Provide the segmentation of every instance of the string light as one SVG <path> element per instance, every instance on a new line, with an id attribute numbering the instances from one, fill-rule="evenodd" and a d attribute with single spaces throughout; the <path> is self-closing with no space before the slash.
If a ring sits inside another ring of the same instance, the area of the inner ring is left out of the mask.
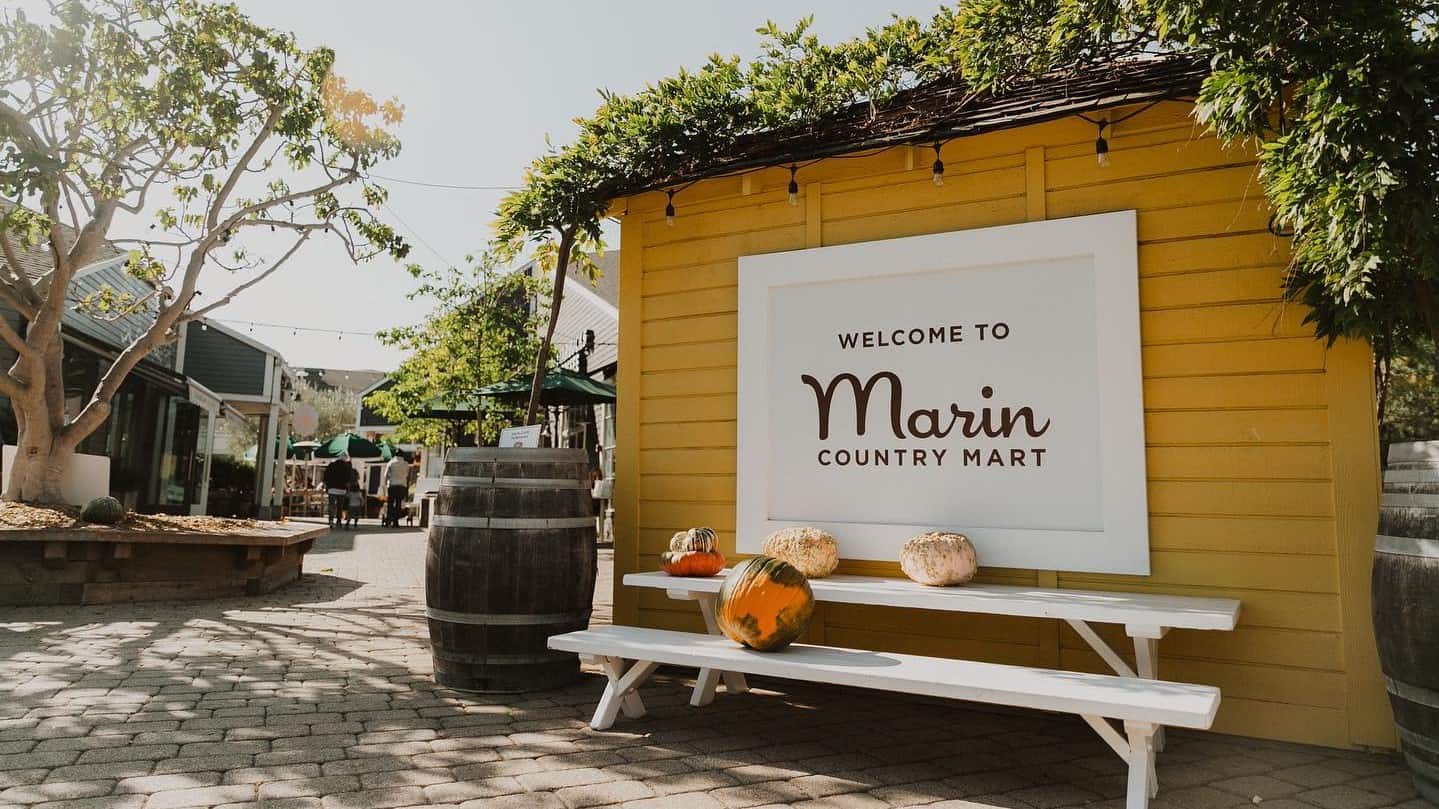
<path id="1" fill-rule="evenodd" d="M 799 202 L 798 192 L 797 173 L 798 167 L 795 163 L 789 167 L 790 177 L 788 185 L 788 204 L 791 206 L 797 206 Z"/>
<path id="2" fill-rule="evenodd" d="M 945 167 L 940 157 L 941 143 L 936 141 L 933 145 L 935 155 L 935 159 L 932 165 L 932 178 L 933 184 L 937 187 L 942 187 L 944 184 L 944 173 Z"/>
<path id="3" fill-rule="evenodd" d="M 1110 166 L 1109 145 L 1104 135 L 1104 131 L 1109 124 L 1108 120 L 1102 120 L 1097 123 L 1098 131 L 1098 136 L 1095 142 L 1095 148 L 1097 164 L 1100 168 L 1105 168 Z"/>
<path id="4" fill-rule="evenodd" d="M 675 224 L 676 213 L 673 201 L 675 192 L 672 189 L 667 192 L 668 199 L 665 211 L 666 225 L 672 228 Z"/>

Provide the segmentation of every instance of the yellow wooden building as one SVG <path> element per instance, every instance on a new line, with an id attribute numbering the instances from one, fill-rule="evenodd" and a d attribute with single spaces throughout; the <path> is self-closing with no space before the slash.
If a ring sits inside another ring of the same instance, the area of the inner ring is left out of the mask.
<path id="1" fill-rule="evenodd" d="M 801 165 L 798 205 L 790 205 L 784 144 L 768 143 L 768 169 L 717 161 L 683 184 L 660 186 L 615 201 L 612 211 L 622 222 L 615 576 L 657 568 L 658 555 L 676 529 L 712 524 L 728 556 L 735 550 L 737 271 L 741 256 L 1125 210 L 1137 210 L 1139 286 L 1152 575 L 1142 577 L 986 568 L 980 578 L 992 582 L 1239 598 L 1244 604 L 1237 632 L 1174 632 L 1160 644 L 1162 678 L 1219 686 L 1224 696 L 1216 731 L 1345 747 L 1392 747 L 1395 741 L 1370 623 L 1369 571 L 1379 498 L 1371 355 L 1361 343 L 1316 341 L 1302 307 L 1282 299 L 1289 242 L 1273 232 L 1251 145 L 1223 145 L 1194 121 L 1189 78 L 1078 94 L 1071 85 L 1040 88 L 1051 107 L 996 119 L 997 102 L 956 112 L 960 128 L 942 147 L 945 183 L 931 182 L 932 148 L 916 137 L 903 146 L 870 145 L 846 128 L 823 159 Z M 1086 644 L 1058 621 L 924 614 L 904 610 L 827 604 L 817 611 L 810 639 L 833 645 L 1107 671 Z M 704 631 L 694 605 L 616 585 L 615 614 L 618 623 Z M 896 564 L 845 561 L 841 572 L 900 575 Z M 1108 167 L 1097 165 L 1095 120 L 1107 120 Z M 667 188 L 677 188 L 674 224 L 666 224 Z M 1108 639 L 1126 648 L 1118 630 Z"/>

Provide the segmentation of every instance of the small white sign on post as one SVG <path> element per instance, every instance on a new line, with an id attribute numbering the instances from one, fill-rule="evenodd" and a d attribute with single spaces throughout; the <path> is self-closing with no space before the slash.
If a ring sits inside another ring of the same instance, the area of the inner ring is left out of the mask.
<path id="1" fill-rule="evenodd" d="M 844 558 L 895 561 L 906 538 L 930 530 L 955 530 L 971 537 L 985 566 L 1145 574 L 1149 569 L 1135 213 L 1107 214 L 741 258 L 739 276 L 737 550 L 757 553 L 765 536 L 781 526 L 816 525 L 836 535 Z"/>
<path id="2" fill-rule="evenodd" d="M 528 425 L 524 426 L 502 428 L 497 447 L 506 448 L 514 447 L 533 448 L 538 448 L 541 434 L 541 425 Z"/>

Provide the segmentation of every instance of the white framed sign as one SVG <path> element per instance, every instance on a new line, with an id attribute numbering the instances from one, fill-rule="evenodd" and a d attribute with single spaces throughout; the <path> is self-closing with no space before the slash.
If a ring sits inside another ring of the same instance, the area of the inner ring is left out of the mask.
<path id="1" fill-rule="evenodd" d="M 740 258 L 739 273 L 737 546 L 740 552 L 758 552 L 765 536 L 781 526 L 815 525 L 836 535 L 844 559 L 896 560 L 904 539 L 927 530 L 955 530 L 971 537 L 985 566 L 1138 574 L 1149 573 L 1135 213 L 1122 212 Z"/>
<path id="2" fill-rule="evenodd" d="M 497 446 L 503 448 L 538 448 L 543 425 L 527 425 L 502 428 L 500 434 Z"/>

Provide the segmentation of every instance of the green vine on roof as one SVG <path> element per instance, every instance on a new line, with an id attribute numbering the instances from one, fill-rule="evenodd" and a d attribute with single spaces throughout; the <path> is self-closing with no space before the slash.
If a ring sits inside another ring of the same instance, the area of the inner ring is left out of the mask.
<path id="1" fill-rule="evenodd" d="M 851 40 L 827 45 L 810 33 L 810 18 L 790 29 L 762 26 L 760 55 L 748 62 L 720 56 L 628 95 L 607 92 L 571 143 L 550 149 L 530 166 L 522 188 L 502 201 L 496 224 L 497 245 L 512 255 L 539 243 L 562 275 L 575 244 L 598 244 L 601 219 L 616 194 L 644 185 L 636 180 L 677 176 L 748 135 L 817 120 L 858 103 L 881 109 L 896 93 L 934 79 L 959 77 L 974 90 L 1001 92 L 1018 80 L 1128 57 L 1179 52 L 1208 57 L 1213 69 L 1203 84 L 1194 114 L 1224 140 L 1254 140 L 1259 146 L 1259 178 L 1275 211 L 1274 228 L 1294 234 L 1287 291 L 1313 308 L 1311 318 L 1321 338 L 1363 337 L 1383 351 L 1398 350 L 1419 333 L 1439 336 L 1439 98 L 1438 1 L 1205 0 L 970 0 L 957 8 L 944 8 L 928 22 L 898 17 Z"/>

